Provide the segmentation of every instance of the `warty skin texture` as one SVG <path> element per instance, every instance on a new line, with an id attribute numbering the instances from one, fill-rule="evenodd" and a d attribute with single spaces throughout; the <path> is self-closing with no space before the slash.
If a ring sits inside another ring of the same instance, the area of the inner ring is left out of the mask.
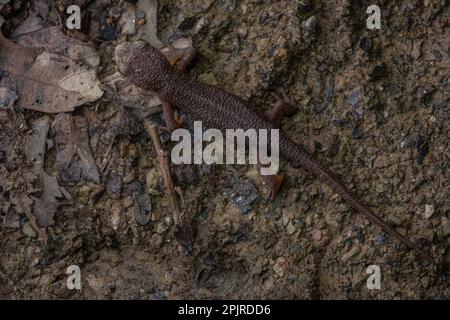
<path id="1" fill-rule="evenodd" d="M 134 46 L 130 44 L 125 44 L 116 53 L 116 60 L 122 73 L 135 85 L 157 94 L 162 101 L 167 101 L 182 111 L 189 114 L 193 120 L 203 121 L 204 127 L 215 128 L 223 131 L 227 129 L 275 129 L 275 125 L 269 121 L 266 115 L 241 98 L 225 91 L 189 78 L 171 66 L 163 54 L 148 44 L 139 46 Z M 435 263 L 433 259 L 424 251 L 388 224 L 368 206 L 358 199 L 333 172 L 319 163 L 303 146 L 292 141 L 285 133 L 280 130 L 280 155 L 294 165 L 303 168 L 331 187 L 346 202 L 359 213 L 363 215 L 371 222 L 377 225 L 387 234 L 403 243 L 430 262 Z"/>

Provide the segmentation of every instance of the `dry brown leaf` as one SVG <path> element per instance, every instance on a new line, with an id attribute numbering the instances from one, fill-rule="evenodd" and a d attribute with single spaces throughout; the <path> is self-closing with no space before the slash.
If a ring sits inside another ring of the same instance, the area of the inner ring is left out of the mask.
<path id="1" fill-rule="evenodd" d="M 43 166 L 44 159 L 45 153 L 45 149 L 49 127 L 49 123 L 50 119 L 47 115 L 38 119 L 34 120 L 32 125 L 33 129 L 30 135 L 27 140 L 27 143 L 25 147 L 25 153 L 27 157 L 28 161 L 32 162 L 36 170 L 40 170 Z"/>
<path id="2" fill-rule="evenodd" d="M 87 128 L 87 123 L 86 119 L 80 116 L 73 116 L 69 114 L 62 113 L 62 114 L 57 115 L 52 126 L 55 130 L 56 134 L 55 138 L 57 153 L 55 167 L 62 172 L 62 171 L 67 169 L 72 163 L 74 157 L 76 153 L 81 160 L 75 165 L 81 169 L 81 176 L 85 179 L 96 183 L 100 183 L 100 175 L 90 148 L 89 139 Z"/>
<path id="3" fill-rule="evenodd" d="M 64 197 L 56 177 L 47 174 L 44 169 L 45 154 L 46 150 L 46 145 L 50 119 L 47 115 L 33 121 L 32 125 L 33 129 L 28 139 L 25 147 L 25 151 L 28 161 L 33 162 L 33 169 L 40 178 L 40 184 L 42 189 L 42 193 L 39 198 L 33 197 L 33 213 L 37 220 L 37 224 L 41 227 L 46 227 L 55 223 L 53 219 L 58 206 L 58 200 Z"/>
<path id="4" fill-rule="evenodd" d="M 97 67 L 100 62 L 100 58 L 97 52 L 88 42 L 84 42 L 66 35 L 62 32 L 61 28 L 57 26 L 52 27 L 36 29 L 13 39 L 17 41 L 17 43 L 25 47 L 38 48 L 43 48 L 48 52 L 60 55 L 76 61 L 80 61 L 91 67 Z"/>
<path id="5" fill-rule="evenodd" d="M 51 53 L 41 48 L 26 47 L 15 43 L 7 39 L 0 32 L 0 69 L 7 72 L 17 85 L 16 92 L 19 97 L 17 105 L 23 108 L 49 113 L 69 112 L 84 104 L 98 100 L 103 94 L 98 82 L 95 69 L 91 68 L 84 63 L 59 54 Z"/>
<path id="6" fill-rule="evenodd" d="M 30 16 L 17 28 L 14 31 L 12 35 L 13 38 L 33 32 L 43 28 L 43 21 L 40 17 L 34 16 Z"/>

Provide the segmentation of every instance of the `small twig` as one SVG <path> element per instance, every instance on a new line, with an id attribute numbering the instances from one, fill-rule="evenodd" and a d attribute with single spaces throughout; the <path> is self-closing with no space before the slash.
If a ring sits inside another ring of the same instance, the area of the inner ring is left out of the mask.
<path id="1" fill-rule="evenodd" d="M 149 121 L 144 121 L 144 126 L 146 130 L 150 136 L 153 142 L 157 155 L 158 160 L 163 172 L 163 179 L 167 198 L 168 198 L 170 208 L 172 212 L 175 224 L 179 226 L 181 212 L 177 197 L 175 188 L 172 180 L 170 167 L 169 158 L 167 154 L 162 147 L 160 137 L 157 129 L 157 125 Z"/>

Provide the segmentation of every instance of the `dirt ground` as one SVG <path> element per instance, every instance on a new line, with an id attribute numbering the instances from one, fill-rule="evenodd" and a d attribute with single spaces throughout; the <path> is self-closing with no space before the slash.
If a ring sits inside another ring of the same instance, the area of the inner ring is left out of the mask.
<path id="1" fill-rule="evenodd" d="M 183 190 L 184 206 L 191 217 L 192 241 L 181 246 L 163 186 L 162 174 L 153 145 L 141 122 L 147 118 L 162 122 L 160 113 L 150 115 L 131 107 L 106 92 L 100 98 L 61 112 L 46 113 L 21 107 L 19 86 L 15 105 L 0 107 L 0 298 L 5 299 L 409 299 L 449 299 L 450 171 L 449 116 L 450 82 L 450 4 L 444 0 L 407 1 L 295 0 L 266 1 L 246 0 L 162 0 L 157 5 L 157 36 L 165 45 L 183 37 L 191 39 L 199 54 L 190 71 L 190 76 L 244 97 L 265 111 L 273 101 L 270 93 L 284 89 L 300 109 L 293 117 L 284 120 L 282 127 L 294 140 L 304 144 L 322 162 L 341 175 L 351 189 L 395 227 L 440 261 L 444 268 L 437 269 L 383 233 L 352 210 L 327 187 L 306 172 L 282 162 L 286 180 L 274 202 L 253 166 L 187 165 L 173 166 L 173 182 Z M 83 33 L 100 57 L 97 75 L 102 87 L 116 70 L 113 54 L 116 45 L 126 40 L 118 22 L 130 1 L 72 1 L 86 5 L 91 23 Z M 29 17 L 37 1 L 17 1 L 17 8 L 2 7 L 5 36 L 13 40 L 14 31 Z M 367 6 L 379 4 L 382 14 L 381 30 L 366 29 Z M 80 266 L 82 290 L 68 290 L 66 269 L 71 265 Z M 369 290 L 366 285 L 369 265 L 379 265 L 381 272 L 381 290 Z M 171 150 L 170 135 L 161 131 L 165 150 Z M 150 17 L 137 17 L 141 29 L 150 24 Z M 36 141 L 43 143 L 44 155 L 32 149 Z M 49 15 L 47 25 L 58 26 L 60 20 Z M 193 128 L 188 115 L 182 115 L 185 127 Z M 0 69 L 0 90 L 2 81 L 9 75 Z M 64 161 L 69 146 L 76 150 Z M 70 1 L 55 1 L 64 7 Z M 71 38 L 77 33 L 64 31 Z"/>

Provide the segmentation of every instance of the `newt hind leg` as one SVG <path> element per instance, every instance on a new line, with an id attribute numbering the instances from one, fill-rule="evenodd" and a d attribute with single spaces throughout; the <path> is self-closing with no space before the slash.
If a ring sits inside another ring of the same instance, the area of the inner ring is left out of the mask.
<path id="1" fill-rule="evenodd" d="M 275 99 L 271 111 L 267 114 L 268 119 L 279 127 L 281 126 L 281 122 L 283 118 L 293 116 L 298 110 L 298 109 L 293 102 L 289 99 L 284 90 L 282 90 L 282 95 L 280 96 L 274 93 L 271 94 Z M 270 197 L 273 202 L 280 189 L 284 181 L 284 173 L 279 173 L 275 175 L 263 175 L 261 176 L 264 182 L 268 187 L 270 191 Z"/>
<path id="2" fill-rule="evenodd" d="M 283 173 L 279 173 L 275 175 L 269 175 L 261 176 L 266 185 L 269 187 L 271 200 L 273 201 L 277 195 L 284 181 L 284 177 L 285 177 Z"/>
<path id="3" fill-rule="evenodd" d="M 282 90 L 282 97 L 272 92 L 272 95 L 276 100 L 272 107 L 272 109 L 267 116 L 269 120 L 278 126 L 280 126 L 283 118 L 293 116 L 298 110 L 298 109 L 293 102 L 289 99 L 284 90 Z"/>

